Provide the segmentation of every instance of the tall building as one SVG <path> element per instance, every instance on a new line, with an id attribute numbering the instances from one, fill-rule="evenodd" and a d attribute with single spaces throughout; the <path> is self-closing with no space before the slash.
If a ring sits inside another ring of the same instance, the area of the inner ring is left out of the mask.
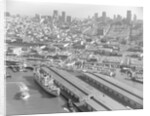
<path id="1" fill-rule="evenodd" d="M 117 21 L 121 21 L 122 20 L 122 16 L 121 15 L 117 15 Z"/>
<path id="2" fill-rule="evenodd" d="M 104 23 L 106 20 L 106 12 L 104 10 L 102 13 L 102 19 Z"/>
<path id="3" fill-rule="evenodd" d="M 10 14 L 9 12 L 5 12 L 5 16 L 8 16 L 9 18 Z"/>
<path id="4" fill-rule="evenodd" d="M 57 19 L 58 17 L 58 12 L 59 11 L 55 10 L 53 12 L 53 18 Z"/>
<path id="5" fill-rule="evenodd" d="M 135 23 L 137 19 L 137 18 L 136 14 L 134 14 L 134 18 L 133 19 Z"/>
<path id="6" fill-rule="evenodd" d="M 52 21 L 52 16 L 48 16 L 49 23 L 50 22 Z"/>
<path id="7" fill-rule="evenodd" d="M 116 15 L 114 15 L 113 20 L 116 20 Z"/>
<path id="8" fill-rule="evenodd" d="M 95 13 L 94 16 L 95 19 L 98 19 L 98 13 Z"/>
<path id="9" fill-rule="evenodd" d="M 67 23 L 71 23 L 71 16 L 67 16 Z"/>
<path id="10" fill-rule="evenodd" d="M 62 22 L 65 22 L 66 14 L 63 10 L 62 15 Z"/>
<path id="11" fill-rule="evenodd" d="M 131 23 L 132 15 L 131 11 L 129 10 L 127 11 L 126 20 L 129 25 Z"/>
<path id="12" fill-rule="evenodd" d="M 41 16 L 39 14 L 35 14 L 35 21 L 39 22 L 41 20 Z"/>

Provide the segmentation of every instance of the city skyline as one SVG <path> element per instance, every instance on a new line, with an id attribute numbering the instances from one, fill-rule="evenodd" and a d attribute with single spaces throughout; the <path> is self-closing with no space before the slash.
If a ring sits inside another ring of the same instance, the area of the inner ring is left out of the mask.
<path id="1" fill-rule="evenodd" d="M 64 113 L 108 111 L 127 110 L 142 110 L 144 106 L 143 103 L 143 82 L 145 77 L 143 73 L 144 67 L 143 50 L 144 52 L 144 39 L 143 24 L 146 20 L 145 19 L 141 20 L 143 16 L 143 7 L 129 7 L 99 5 L 87 4 L 77 4 L 51 3 L 47 0 L 39 0 L 35 1 L 31 0 L 27 2 L 16 2 L 24 0 L 7 0 L 7 12 L 3 13 L 4 19 L 4 40 L 5 47 L 4 51 L 5 55 L 4 63 L 5 71 L 3 75 L 5 82 L 5 93 L 6 104 L 5 102 L 6 115 L 18 115 L 45 114 Z"/>
<path id="2" fill-rule="evenodd" d="M 115 14 L 116 15 L 120 15 L 125 18 L 126 16 L 127 11 L 130 10 L 132 13 L 132 21 L 135 14 L 137 17 L 137 19 L 143 19 L 143 8 L 141 7 L 132 7 L 118 6 L 114 6 L 96 5 L 82 4 L 58 3 L 49 3 L 48 1 L 48 4 L 46 3 L 30 2 L 10 0 L 7 0 L 6 5 L 6 11 L 10 12 L 12 14 L 29 15 L 33 15 L 37 14 L 44 15 L 52 15 L 54 10 L 58 10 L 59 16 L 64 10 L 66 13 L 66 15 L 68 15 L 72 17 L 79 18 L 81 19 L 86 18 L 89 16 L 91 17 L 94 16 L 95 13 L 98 13 L 98 17 L 102 16 L 102 12 L 105 11 L 108 17 L 113 18 Z"/>

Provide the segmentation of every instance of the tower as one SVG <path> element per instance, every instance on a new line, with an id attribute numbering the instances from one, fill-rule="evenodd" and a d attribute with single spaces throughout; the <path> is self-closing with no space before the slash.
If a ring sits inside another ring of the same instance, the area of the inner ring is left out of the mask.
<path id="1" fill-rule="evenodd" d="M 98 13 L 95 13 L 94 16 L 94 17 L 97 21 L 98 17 Z"/>
<path id="2" fill-rule="evenodd" d="M 113 19 L 116 20 L 116 15 L 114 15 Z"/>
<path id="3" fill-rule="evenodd" d="M 58 12 L 59 11 L 55 10 L 53 12 L 53 18 L 56 19 L 58 18 Z"/>
<path id="4" fill-rule="evenodd" d="M 67 23 L 71 23 L 71 16 L 67 16 Z"/>
<path id="5" fill-rule="evenodd" d="M 126 20 L 129 25 L 131 22 L 132 14 L 130 10 L 127 11 Z"/>
<path id="6" fill-rule="evenodd" d="M 63 10 L 62 15 L 62 22 L 65 22 L 66 14 Z"/>
<path id="7" fill-rule="evenodd" d="M 137 18 L 136 14 L 134 14 L 134 18 L 133 19 L 135 23 L 137 19 Z"/>
<path id="8" fill-rule="evenodd" d="M 102 19 L 104 23 L 106 20 L 106 12 L 104 10 L 102 13 Z"/>

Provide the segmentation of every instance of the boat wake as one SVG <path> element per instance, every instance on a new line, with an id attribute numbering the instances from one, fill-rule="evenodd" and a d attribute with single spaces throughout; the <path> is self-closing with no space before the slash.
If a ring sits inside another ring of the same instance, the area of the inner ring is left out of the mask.
<path id="1" fill-rule="evenodd" d="M 29 91 L 29 88 L 22 82 L 18 83 L 19 86 L 20 92 Z"/>

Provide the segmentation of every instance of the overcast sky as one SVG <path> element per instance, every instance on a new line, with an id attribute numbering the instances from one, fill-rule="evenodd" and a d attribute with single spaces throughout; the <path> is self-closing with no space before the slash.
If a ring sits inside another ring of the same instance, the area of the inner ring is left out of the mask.
<path id="1" fill-rule="evenodd" d="M 115 15 L 119 14 L 124 17 L 126 17 L 126 14 L 127 10 L 131 10 L 132 12 L 132 14 L 136 14 L 138 19 L 143 19 L 143 8 L 141 7 L 134 7 L 116 6 L 111 6 L 97 5 L 81 4 L 59 3 L 41 2 L 29 2 L 28 0 L 25 2 L 26 1 L 7 0 L 6 5 L 6 11 L 8 11 L 12 14 L 30 15 L 34 15 L 36 13 L 43 15 L 52 15 L 53 11 L 54 10 L 58 10 L 59 13 L 63 12 L 61 11 L 66 11 L 66 14 L 74 17 L 81 18 L 87 18 L 88 16 L 92 16 L 97 12 L 100 17 L 102 13 L 102 11 L 106 11 L 107 15 L 108 16 L 112 18 L 113 18 L 114 13 Z"/>

